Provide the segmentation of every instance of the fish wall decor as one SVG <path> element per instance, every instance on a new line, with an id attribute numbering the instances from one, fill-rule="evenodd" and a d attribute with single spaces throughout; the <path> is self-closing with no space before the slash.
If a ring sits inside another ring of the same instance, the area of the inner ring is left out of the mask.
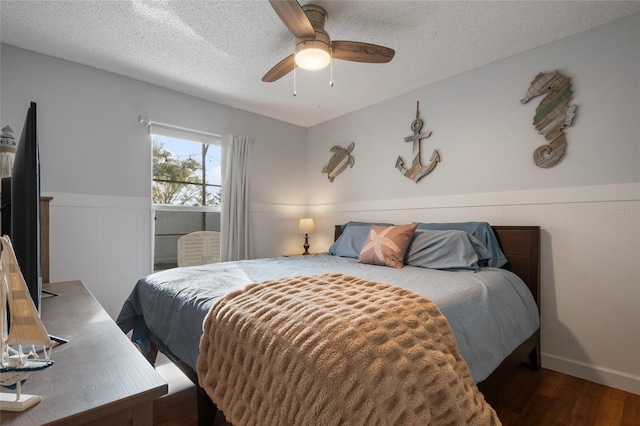
<path id="1" fill-rule="evenodd" d="M 325 165 L 321 171 L 323 173 L 327 173 L 329 181 L 333 182 L 336 176 L 338 175 L 348 167 L 346 166 L 353 167 L 355 160 L 351 154 L 356 143 L 352 142 L 345 148 L 338 145 L 333 146 L 330 150 L 333 154 L 327 165 Z"/>
<path id="2" fill-rule="evenodd" d="M 540 101 L 533 120 L 533 124 L 538 133 L 543 134 L 548 143 L 540 146 L 534 151 L 533 160 L 538 167 L 547 168 L 553 166 L 563 157 L 567 145 L 564 128 L 571 125 L 575 116 L 576 104 L 569 105 L 572 95 L 571 79 L 557 71 L 539 73 L 531 83 L 525 97 L 521 101 L 522 105 L 539 95 L 548 94 Z"/>
<path id="3" fill-rule="evenodd" d="M 440 156 L 438 151 L 434 149 L 428 166 L 423 166 L 421 160 L 420 140 L 427 138 L 431 135 L 431 131 L 422 132 L 422 128 L 424 124 L 423 120 L 419 117 L 419 101 L 417 101 L 416 117 L 411 124 L 411 129 L 414 134 L 404 138 L 404 142 L 412 142 L 413 148 L 413 155 L 411 167 L 407 168 L 401 156 L 398 156 L 396 163 L 396 168 L 405 176 L 417 183 L 422 178 L 432 172 L 441 160 Z"/>

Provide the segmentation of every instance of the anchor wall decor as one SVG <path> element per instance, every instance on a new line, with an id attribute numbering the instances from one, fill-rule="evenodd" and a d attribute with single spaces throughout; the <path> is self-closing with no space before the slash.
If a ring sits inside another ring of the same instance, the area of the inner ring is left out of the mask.
<path id="1" fill-rule="evenodd" d="M 575 115 L 576 105 L 569 105 L 572 95 L 571 79 L 556 70 L 552 72 L 539 73 L 534 79 L 521 103 L 523 104 L 540 95 L 547 94 L 540 102 L 533 120 L 533 124 L 538 133 L 543 134 L 548 143 L 540 146 L 534 151 L 533 158 L 536 165 L 543 168 L 547 168 L 557 163 L 564 155 L 567 143 L 564 133 L 564 127 L 571 126 Z"/>
<path id="2" fill-rule="evenodd" d="M 421 149 L 420 140 L 427 138 L 431 135 L 431 131 L 422 132 L 422 128 L 424 124 L 423 120 L 419 116 L 419 100 L 416 109 L 416 117 L 411 124 L 413 135 L 404 138 L 404 142 L 412 142 L 413 146 L 413 157 L 411 167 L 407 168 L 401 156 L 398 156 L 396 163 L 396 168 L 405 176 L 417 183 L 422 178 L 432 172 L 441 160 L 438 151 L 434 149 L 428 166 L 423 166 L 421 162 Z"/>

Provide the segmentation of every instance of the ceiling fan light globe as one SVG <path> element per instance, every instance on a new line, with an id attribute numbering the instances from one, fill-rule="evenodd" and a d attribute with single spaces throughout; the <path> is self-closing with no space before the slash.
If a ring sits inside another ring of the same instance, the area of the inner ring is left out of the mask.
<path id="1" fill-rule="evenodd" d="M 295 62 L 298 67 L 308 70 L 319 70 L 325 68 L 330 63 L 331 57 L 328 44 L 315 40 L 311 41 L 307 41 L 298 43 L 295 49 Z"/>

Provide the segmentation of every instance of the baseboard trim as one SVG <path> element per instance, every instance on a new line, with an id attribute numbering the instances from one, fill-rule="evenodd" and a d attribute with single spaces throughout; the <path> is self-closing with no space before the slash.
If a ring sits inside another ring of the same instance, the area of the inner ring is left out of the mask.
<path id="1" fill-rule="evenodd" d="M 640 395 L 640 376 L 634 375 L 603 367 L 598 366 L 543 352 L 541 355 L 542 365 L 545 368 L 611 387 Z"/>

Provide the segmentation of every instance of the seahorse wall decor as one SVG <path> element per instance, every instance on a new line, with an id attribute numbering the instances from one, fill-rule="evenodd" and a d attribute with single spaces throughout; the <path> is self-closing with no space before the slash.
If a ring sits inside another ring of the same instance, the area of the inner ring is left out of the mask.
<path id="1" fill-rule="evenodd" d="M 420 140 L 427 138 L 431 135 L 431 131 L 421 132 L 424 124 L 423 120 L 419 117 L 419 101 L 417 101 L 416 117 L 411 124 L 412 135 L 404 138 L 404 142 L 412 142 L 413 146 L 413 157 L 411 167 L 407 168 L 401 156 L 398 156 L 396 163 L 396 168 L 405 176 L 417 183 L 422 178 L 432 172 L 441 160 L 438 151 L 434 149 L 428 166 L 423 166 L 421 162 L 421 155 Z"/>
<path id="2" fill-rule="evenodd" d="M 321 171 L 323 173 L 327 173 L 329 181 L 333 182 L 336 176 L 346 169 L 346 166 L 353 167 L 355 160 L 351 154 L 356 143 L 352 142 L 345 148 L 338 145 L 333 146 L 330 150 L 333 154 L 327 165 L 325 165 Z"/>
<path id="3" fill-rule="evenodd" d="M 522 105 L 540 95 L 547 94 L 541 101 L 536 110 L 536 114 L 533 120 L 533 124 L 538 133 L 543 134 L 548 143 L 539 147 L 534 151 L 533 158 L 536 165 L 543 168 L 547 168 L 556 164 L 564 155 L 567 143 L 564 133 L 564 127 L 571 126 L 575 115 L 576 105 L 569 105 L 572 95 L 571 79 L 557 71 L 539 73 L 532 82 L 525 96 L 521 101 Z"/>

